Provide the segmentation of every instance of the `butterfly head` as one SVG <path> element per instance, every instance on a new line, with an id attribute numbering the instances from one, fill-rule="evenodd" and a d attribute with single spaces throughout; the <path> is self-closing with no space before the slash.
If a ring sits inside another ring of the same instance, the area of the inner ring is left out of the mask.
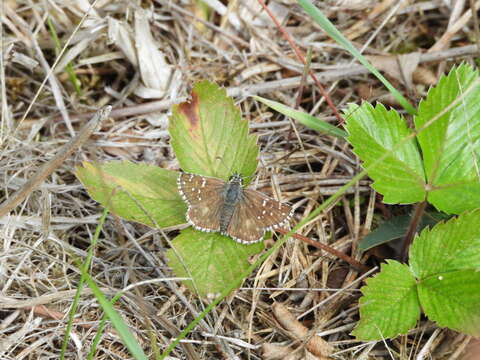
<path id="1" fill-rule="evenodd" d="M 243 185 L 243 179 L 242 175 L 238 173 L 234 173 L 234 174 L 230 176 L 229 181 L 230 184 L 234 184 Z"/>

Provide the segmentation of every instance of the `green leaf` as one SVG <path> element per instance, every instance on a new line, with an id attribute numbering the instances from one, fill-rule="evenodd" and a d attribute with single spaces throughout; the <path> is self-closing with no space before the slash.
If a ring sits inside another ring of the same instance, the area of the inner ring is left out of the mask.
<path id="1" fill-rule="evenodd" d="M 225 236 L 218 233 L 208 233 L 197 231 L 191 228 L 181 230 L 181 234 L 173 240 L 173 246 L 176 251 L 169 249 L 166 254 L 170 265 L 177 276 L 193 278 L 194 284 L 190 281 L 183 282 L 193 291 L 198 290 L 200 296 L 207 296 L 212 295 L 216 297 L 220 292 L 235 282 L 239 282 L 243 273 L 248 269 L 249 265 L 248 258 L 260 252 L 264 247 L 263 242 L 250 245 L 246 245 L 240 244 Z"/>
<path id="2" fill-rule="evenodd" d="M 115 214 L 123 218 L 152 226 L 166 227 L 185 223 L 186 204 L 182 199 L 178 191 L 176 181 L 178 173 L 154 166 L 143 164 L 136 164 L 124 161 L 125 162 L 109 162 L 101 164 L 84 162 L 82 167 L 76 167 L 76 175 L 86 188 L 91 197 Z"/>
<path id="3" fill-rule="evenodd" d="M 374 230 L 369 233 L 359 242 L 359 251 L 365 251 L 374 247 L 405 236 L 411 221 L 411 214 L 403 215 L 396 216 L 382 223 Z M 440 221 L 448 218 L 448 216 L 442 213 L 434 212 L 425 212 L 417 229 L 419 231 L 426 227 L 431 227 Z"/>
<path id="4" fill-rule="evenodd" d="M 361 53 L 330 21 L 310 0 L 298 0 L 298 2 L 304 9 L 309 16 L 331 37 L 361 63 L 374 75 L 381 81 L 407 112 L 411 114 L 415 114 L 416 110 L 400 92 L 394 88 L 394 87 Z"/>
<path id="5" fill-rule="evenodd" d="M 373 277 L 367 280 L 367 285 L 361 289 L 364 295 L 360 300 L 360 320 L 352 334 L 362 340 L 377 340 L 394 337 L 400 334 L 405 334 L 410 328 L 414 327 L 420 316 L 420 307 L 417 295 L 416 285 L 416 281 L 409 269 L 408 266 L 393 260 L 388 260 L 388 264 L 382 264 L 380 273 Z"/>
<path id="6" fill-rule="evenodd" d="M 281 113 L 298 121 L 304 125 L 308 127 L 321 133 L 327 133 L 327 134 L 341 138 L 345 138 L 348 134 L 344 131 L 336 127 L 325 121 L 319 119 L 305 112 L 296 110 L 278 102 L 270 100 L 257 96 L 252 96 L 257 100 L 265 104 L 271 108 Z"/>
<path id="7" fill-rule="evenodd" d="M 239 173 L 246 177 L 253 175 L 257 166 L 258 147 L 256 143 L 257 139 L 255 135 L 248 135 L 248 122 L 242 119 L 239 110 L 234 104 L 232 98 L 227 97 L 225 90 L 207 81 L 203 81 L 195 85 L 192 91 L 191 101 L 173 106 L 173 113 L 170 119 L 169 131 L 171 136 L 171 143 L 182 169 L 187 172 L 220 178 L 226 180 L 235 172 Z"/>
<path id="8" fill-rule="evenodd" d="M 405 204 L 423 201 L 426 195 L 425 188 L 425 177 L 420 155 L 415 140 L 407 136 L 412 136 L 412 132 L 406 125 L 405 121 L 393 110 L 387 111 L 383 105 L 379 104 L 374 107 L 365 101 L 361 106 L 350 104 L 346 116 L 347 123 L 346 127 L 349 134 L 348 140 L 353 146 L 354 151 L 364 162 L 364 166 L 368 171 L 369 176 L 374 180 L 373 188 L 384 196 L 384 203 L 400 203 Z M 369 166 L 383 156 L 385 156 L 383 161 L 370 169 Z"/>
<path id="9" fill-rule="evenodd" d="M 474 269 L 480 269 L 480 210 L 461 215 L 444 223 L 440 223 L 430 230 L 424 230 L 415 240 L 410 249 L 410 266 L 415 276 L 421 279 L 441 273 L 459 270 Z"/>
<path id="10" fill-rule="evenodd" d="M 461 270 L 434 275 L 421 281 L 418 285 L 418 292 L 421 303 L 425 313 L 430 319 L 436 321 L 439 326 L 444 327 L 448 327 L 470 335 L 476 336 L 480 335 L 480 272 L 473 270 Z"/>
<path id="11" fill-rule="evenodd" d="M 139 343 L 130 331 L 128 326 L 122 318 L 91 277 L 86 271 L 86 269 L 82 269 L 82 275 L 94 294 L 105 313 L 107 315 L 122 341 L 134 358 L 138 360 L 147 360 L 148 358 L 143 351 Z"/>
<path id="12" fill-rule="evenodd" d="M 436 87 L 430 90 L 426 99 L 420 103 L 418 114 L 415 118 L 415 126 L 419 132 L 418 139 L 421 146 L 428 181 L 432 189 L 428 195 L 428 201 L 441 211 L 457 214 L 467 210 L 472 210 L 480 207 L 480 113 L 480 83 L 477 70 L 473 70 L 469 65 L 465 64 L 451 70 L 448 76 L 442 77 Z"/>

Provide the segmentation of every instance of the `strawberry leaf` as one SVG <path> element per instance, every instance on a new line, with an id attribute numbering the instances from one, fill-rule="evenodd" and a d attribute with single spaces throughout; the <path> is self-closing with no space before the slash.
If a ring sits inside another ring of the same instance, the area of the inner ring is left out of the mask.
<path id="1" fill-rule="evenodd" d="M 419 282 L 418 287 L 418 292 L 421 303 L 425 313 L 430 319 L 436 321 L 439 326 L 451 328 L 470 335 L 476 336 L 480 335 L 480 272 L 473 270 L 460 270 L 435 275 L 427 278 Z"/>
<path id="2" fill-rule="evenodd" d="M 419 134 L 417 138 L 421 147 L 428 181 L 431 189 L 428 195 L 428 201 L 441 211 L 457 214 L 466 210 L 472 210 L 480 207 L 480 172 L 479 167 L 480 133 L 480 83 L 477 70 L 473 70 L 469 65 L 465 64 L 451 70 L 448 76 L 442 77 L 436 87 L 430 90 L 426 99 L 420 103 L 418 113 L 414 121 Z"/>
<path id="3" fill-rule="evenodd" d="M 424 230 L 415 240 L 410 249 L 410 266 L 414 275 L 420 279 L 446 272 L 470 269 L 480 269 L 480 209 L 469 213 L 463 214 L 444 223 L 440 223 L 430 230 Z"/>
<path id="4" fill-rule="evenodd" d="M 166 227 L 185 223 L 186 205 L 178 192 L 176 181 L 178 173 L 154 166 L 123 161 L 124 162 L 109 162 L 100 164 L 96 163 L 84 162 L 82 167 L 76 167 L 76 175 L 85 187 L 91 197 L 115 214 L 127 220 L 131 220 L 151 226 Z"/>
<path id="5" fill-rule="evenodd" d="M 346 127 L 349 134 L 348 140 L 353 146 L 353 150 L 364 162 L 364 167 L 368 169 L 368 174 L 374 181 L 372 187 L 384 196 L 384 203 L 412 203 L 424 200 L 426 195 L 425 188 L 425 177 L 420 155 L 411 131 L 406 125 L 405 121 L 393 110 L 388 111 L 383 105 L 379 104 L 375 107 L 366 102 L 359 106 L 351 103 L 346 113 L 347 123 Z M 387 154 L 383 161 L 370 169 L 370 165 Z"/>
<path id="6" fill-rule="evenodd" d="M 181 234 L 174 239 L 172 243 L 175 250 L 171 249 L 167 250 L 167 257 L 170 265 L 177 276 L 186 277 L 193 279 L 194 284 L 189 280 L 183 282 L 193 291 L 197 290 L 200 296 L 215 296 L 234 282 L 240 279 L 243 272 L 247 270 L 249 266 L 248 258 L 260 252 L 264 247 L 263 243 L 258 243 L 250 245 L 245 245 L 237 243 L 230 238 L 217 233 L 210 233 L 200 232 L 191 228 L 181 230 Z"/>
<path id="7" fill-rule="evenodd" d="M 410 328 L 414 327 L 420 316 L 420 306 L 417 295 L 416 285 L 416 281 L 407 265 L 405 265 L 393 260 L 389 260 L 387 264 L 382 264 L 380 273 L 373 277 L 367 280 L 367 285 L 361 289 L 364 295 L 360 300 L 360 320 L 352 333 L 359 339 L 366 341 L 394 337 L 400 334 L 405 334 Z"/>
<path id="8" fill-rule="evenodd" d="M 207 81 L 203 81 L 195 85 L 192 91 L 191 100 L 173 107 L 173 113 L 170 119 L 169 131 L 171 136 L 171 143 L 181 167 L 186 172 L 220 178 L 226 180 L 235 172 L 247 177 L 253 175 L 256 169 L 258 152 L 257 137 L 253 135 L 248 135 L 248 122 L 242 119 L 239 110 L 234 104 L 232 98 L 227 97 L 225 90 Z"/>

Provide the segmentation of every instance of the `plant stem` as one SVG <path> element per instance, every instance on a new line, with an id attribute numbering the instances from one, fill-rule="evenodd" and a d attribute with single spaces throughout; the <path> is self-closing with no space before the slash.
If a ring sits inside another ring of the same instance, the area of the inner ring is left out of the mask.
<path id="1" fill-rule="evenodd" d="M 402 250 L 401 257 L 402 262 L 406 262 L 408 255 L 408 251 L 410 246 L 417 231 L 418 226 L 425 210 L 428 202 L 424 201 L 416 204 L 415 211 L 410 223 L 408 230 L 405 237 Z"/>

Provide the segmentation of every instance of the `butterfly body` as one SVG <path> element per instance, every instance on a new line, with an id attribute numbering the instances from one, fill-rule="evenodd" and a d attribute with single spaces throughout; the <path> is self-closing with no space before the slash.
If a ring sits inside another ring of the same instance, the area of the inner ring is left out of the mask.
<path id="1" fill-rule="evenodd" d="M 220 233 L 226 234 L 228 227 L 230 223 L 235 210 L 235 207 L 242 197 L 243 189 L 243 182 L 241 176 L 235 173 L 231 178 L 229 182 L 225 184 L 224 196 L 223 203 L 222 207 L 219 213 L 220 219 Z"/>
<path id="2" fill-rule="evenodd" d="M 247 244 L 261 241 L 266 231 L 283 225 L 287 223 L 292 214 L 290 206 L 281 203 L 257 191 L 243 188 L 243 183 L 241 175 L 233 174 L 227 182 L 217 178 L 185 173 L 180 173 L 177 182 L 179 191 L 188 206 L 186 217 L 188 222 L 198 230 L 209 232 L 219 232 L 241 243 Z"/>

